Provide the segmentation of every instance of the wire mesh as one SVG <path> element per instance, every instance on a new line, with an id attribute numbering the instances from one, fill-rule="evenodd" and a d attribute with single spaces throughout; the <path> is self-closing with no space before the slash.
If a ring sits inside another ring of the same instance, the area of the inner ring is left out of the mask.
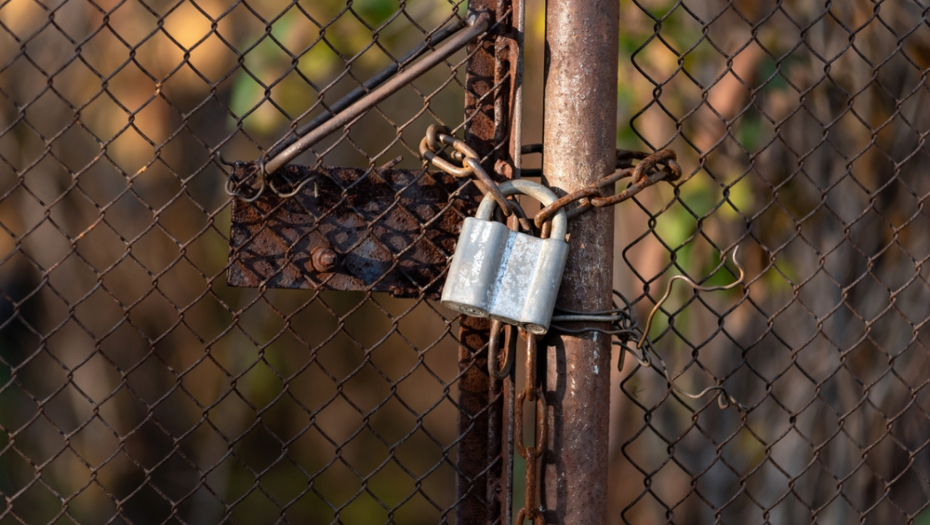
<path id="1" fill-rule="evenodd" d="M 461 500 L 455 486 L 464 483 L 469 497 L 484 501 L 486 489 L 458 472 L 459 368 L 456 318 L 424 300 L 397 300 L 384 294 L 242 289 L 227 286 L 231 200 L 223 191 L 226 175 L 212 155 L 252 160 L 380 70 L 445 27 L 462 22 L 467 5 L 460 1 L 402 3 L 371 1 L 257 2 L 210 0 L 100 2 L 11 0 L 0 3 L 0 495 L 0 523 L 305 523 L 450 523 Z M 417 145 L 429 123 L 463 130 L 466 54 L 463 50 L 297 161 L 307 165 L 374 167 L 403 155 L 399 168 L 420 168 Z"/>
<path id="2" fill-rule="evenodd" d="M 735 267 L 712 275 L 722 253 L 737 245 L 748 274 L 745 290 L 701 295 L 686 287 L 676 290 L 651 335 L 683 387 L 693 391 L 720 384 L 749 411 L 719 410 L 712 395 L 697 403 L 674 394 L 660 375 L 627 361 L 615 407 L 615 427 L 620 434 L 612 445 L 617 515 L 628 523 L 927 523 L 930 473 L 927 376 L 930 369 L 926 325 L 930 312 L 926 262 L 930 247 L 924 201 L 928 193 L 928 54 L 930 35 L 926 2 L 693 1 L 655 2 L 642 0 L 623 6 L 622 33 L 633 60 L 621 66 L 621 100 L 627 100 L 632 127 L 621 140 L 674 147 L 692 178 L 675 189 L 640 194 L 637 205 L 622 208 L 622 258 L 630 270 L 624 291 L 636 299 L 640 319 L 664 292 L 666 279 L 679 272 L 711 284 L 727 284 L 736 274 Z"/>

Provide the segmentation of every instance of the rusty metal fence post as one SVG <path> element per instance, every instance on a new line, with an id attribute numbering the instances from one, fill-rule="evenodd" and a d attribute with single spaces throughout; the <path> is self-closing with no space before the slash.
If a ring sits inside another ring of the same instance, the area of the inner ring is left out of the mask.
<path id="1" fill-rule="evenodd" d="M 492 382 L 487 371 L 487 348 L 490 324 L 488 319 L 462 317 L 459 330 L 459 369 L 461 374 L 458 430 L 459 436 L 457 497 L 460 501 L 456 508 L 456 521 L 463 524 L 502 523 L 509 514 L 505 485 L 509 485 L 510 468 L 505 468 L 505 459 L 509 461 L 503 449 L 504 405 L 505 394 L 500 382 Z M 499 182 L 513 175 L 511 90 L 519 58 L 514 52 L 516 43 L 513 33 L 513 3 L 509 0 L 474 0 L 468 3 L 471 13 L 488 13 L 491 18 L 490 37 L 469 46 L 465 90 L 465 142 L 482 157 L 482 165 Z"/>
<path id="2" fill-rule="evenodd" d="M 549 185 L 562 194 L 574 191 L 613 171 L 615 161 L 619 3 L 615 0 L 549 0 L 547 4 L 546 31 L 547 49 L 545 79 L 543 172 Z M 607 490 L 610 337 L 594 333 L 580 336 L 559 335 L 546 340 L 546 391 L 548 406 L 549 441 L 544 459 L 544 504 L 547 523 L 596 524 L 605 523 Z M 610 206 L 584 215 L 573 221 L 570 231 L 571 250 L 560 292 L 560 306 L 576 310 L 592 311 L 610 309 L 613 269 L 613 212 Z"/>

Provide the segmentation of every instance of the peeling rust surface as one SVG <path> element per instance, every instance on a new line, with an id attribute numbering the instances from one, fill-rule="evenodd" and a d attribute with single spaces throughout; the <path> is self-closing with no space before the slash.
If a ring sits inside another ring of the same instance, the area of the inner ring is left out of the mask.
<path id="1" fill-rule="evenodd" d="M 295 197 L 284 199 L 267 192 L 253 204 L 235 200 L 232 213 L 230 261 L 228 281 L 231 286 L 388 292 L 398 297 L 439 297 L 448 259 L 454 251 L 463 218 L 473 214 L 481 196 L 473 184 L 444 173 L 393 169 L 311 168 L 289 164 L 274 176 L 295 180 L 314 177 Z M 321 249 L 332 250 L 339 261 L 331 272 L 320 272 L 311 254 Z M 255 168 L 250 162 L 236 166 L 236 181 Z"/>

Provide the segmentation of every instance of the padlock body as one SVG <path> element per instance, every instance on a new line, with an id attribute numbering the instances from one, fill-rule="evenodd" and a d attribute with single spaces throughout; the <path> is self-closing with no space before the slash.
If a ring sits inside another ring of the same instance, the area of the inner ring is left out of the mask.
<path id="1" fill-rule="evenodd" d="M 445 307 L 476 317 L 490 317 L 506 323 L 520 326 L 535 334 L 543 334 L 548 330 L 568 254 L 568 243 L 559 239 L 542 239 L 529 235 L 512 231 L 505 224 L 470 217 L 465 219 L 455 252 L 450 265 L 441 300 Z"/>

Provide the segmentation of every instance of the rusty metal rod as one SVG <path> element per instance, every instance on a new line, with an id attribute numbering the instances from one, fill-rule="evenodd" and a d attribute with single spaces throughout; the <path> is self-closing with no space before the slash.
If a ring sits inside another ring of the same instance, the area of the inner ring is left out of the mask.
<path id="1" fill-rule="evenodd" d="M 616 136 L 619 3 L 615 0 L 548 0 L 546 18 L 547 56 L 545 78 L 543 172 L 547 183 L 561 195 L 577 191 L 614 171 L 616 164 Z M 608 434 L 611 348 L 610 337 L 594 331 L 573 335 L 562 333 L 548 336 L 545 341 L 547 411 L 549 434 L 543 472 L 544 491 L 542 504 L 546 509 L 546 523 L 599 525 L 606 522 L 608 463 Z M 560 291 L 559 307 L 584 312 L 610 310 L 613 273 L 613 208 L 601 208 L 576 218 L 570 230 L 570 253 Z M 609 328 L 606 323 L 580 322 L 571 327 Z"/>
<path id="2" fill-rule="evenodd" d="M 269 157 L 273 157 L 305 135 L 329 120 L 372 91 L 388 80 L 399 71 L 400 67 L 406 67 L 409 63 L 422 55 L 433 46 L 440 44 L 466 26 L 462 20 L 456 17 L 456 22 L 437 31 L 425 41 L 373 76 L 362 85 L 356 88 L 334 103 L 328 106 L 327 111 L 315 117 L 309 122 L 284 138 L 269 151 Z"/>
<path id="3" fill-rule="evenodd" d="M 459 442 L 456 463 L 457 475 L 455 523 L 463 525 L 488 525 L 500 523 L 501 509 L 502 476 L 504 471 L 503 436 L 504 406 L 501 383 L 488 376 L 486 346 L 489 340 L 489 320 L 464 316 L 460 322 L 458 355 L 461 374 L 459 381 Z M 509 5 L 509 0 L 469 0 L 470 21 L 477 13 L 486 13 L 492 17 L 485 24 L 497 26 L 492 38 L 486 38 L 472 42 L 467 49 L 465 104 L 466 125 L 464 136 L 468 147 L 475 151 L 480 158 L 487 158 L 483 168 L 490 173 L 495 169 L 496 161 L 507 151 L 496 147 L 494 141 L 498 128 L 506 125 L 506 120 L 495 119 L 493 97 L 487 96 L 493 88 L 492 77 L 496 62 L 495 51 L 496 43 L 505 27 L 501 16 Z"/>
<path id="4" fill-rule="evenodd" d="M 395 76 L 376 89 L 294 142 L 263 165 L 267 174 L 272 174 L 308 148 L 320 141 L 333 132 L 351 123 L 379 103 L 424 74 L 441 62 L 468 44 L 487 30 L 490 20 L 486 13 L 471 14 L 467 20 L 467 27 L 432 53 Z"/>

